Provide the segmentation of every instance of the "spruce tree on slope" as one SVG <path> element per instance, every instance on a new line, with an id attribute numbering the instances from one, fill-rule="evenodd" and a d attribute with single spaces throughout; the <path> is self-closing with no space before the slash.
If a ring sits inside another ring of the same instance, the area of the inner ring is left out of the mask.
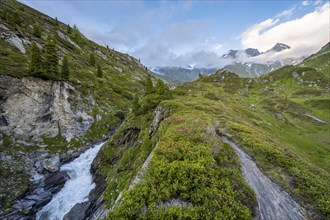
<path id="1" fill-rule="evenodd" d="M 100 65 L 98 65 L 97 70 L 97 76 L 101 78 L 103 77 L 103 73 Z"/>
<path id="2" fill-rule="evenodd" d="M 89 62 L 91 66 L 95 66 L 96 62 L 94 53 L 92 53 L 90 54 L 90 58 Z"/>
<path id="3" fill-rule="evenodd" d="M 55 41 L 51 35 L 48 35 L 45 46 L 45 56 L 44 54 L 45 60 L 45 68 L 46 72 L 50 77 L 59 78 L 58 75 L 59 75 L 58 66 L 58 56 L 56 50 L 56 45 Z"/>
<path id="4" fill-rule="evenodd" d="M 32 42 L 31 52 L 31 56 L 30 71 L 32 75 L 40 77 L 41 75 L 42 77 L 43 70 L 41 53 L 39 48 L 38 47 L 35 42 Z"/>
<path id="5" fill-rule="evenodd" d="M 151 78 L 150 74 L 148 74 L 148 76 L 146 80 L 145 85 L 146 95 L 153 93 L 154 93 L 154 89 Z"/>
<path id="6" fill-rule="evenodd" d="M 67 80 L 68 80 L 70 73 L 68 61 L 67 56 L 64 56 L 62 63 L 61 74 L 62 79 Z"/>

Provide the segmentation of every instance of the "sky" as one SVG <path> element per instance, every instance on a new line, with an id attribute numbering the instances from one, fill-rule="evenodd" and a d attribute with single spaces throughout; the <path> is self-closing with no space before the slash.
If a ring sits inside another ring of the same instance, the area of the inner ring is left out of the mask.
<path id="1" fill-rule="evenodd" d="M 242 0 L 232 1 L 228 0 L 208 1 L 158 1 L 154 0 L 144 1 L 130 0 L 132 1 L 82 0 L 19 0 L 23 3 L 63 22 L 71 25 L 75 24 L 86 37 L 102 45 L 107 45 L 111 48 L 131 55 L 141 60 L 142 63 L 148 66 L 178 66 L 195 65 L 199 67 L 223 66 L 227 61 L 220 57 L 230 49 L 258 48 L 260 52 L 268 50 L 278 42 L 288 44 L 292 48 L 274 57 L 263 57 L 264 61 L 268 59 L 297 58 L 315 53 L 330 40 L 330 2 L 323 0 L 307 0 L 301 1 L 279 0 L 275 1 L 269 0 L 246 1 Z"/>

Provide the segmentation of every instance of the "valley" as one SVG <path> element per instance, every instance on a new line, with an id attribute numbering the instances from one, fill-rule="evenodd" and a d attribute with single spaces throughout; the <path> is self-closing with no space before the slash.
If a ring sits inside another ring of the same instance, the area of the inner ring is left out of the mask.
<path id="1" fill-rule="evenodd" d="M 149 69 L 133 57 L 87 39 L 76 26 L 72 27 L 16 1 L 2 0 L 0 7 L 0 191 L 0 219 L 195 219 L 330 219 L 330 134 L 330 43 L 326 44 L 316 53 L 299 61 L 276 63 L 261 67 L 260 73 L 254 68 L 250 69 L 253 75 L 246 73 L 240 75 L 235 70 L 250 63 L 241 63 L 227 68 L 161 67 L 157 69 Z M 231 51 L 224 58 L 241 54 L 250 54 L 250 58 L 291 49 L 287 44 L 276 44 L 273 48 L 262 53 L 253 48 Z"/>

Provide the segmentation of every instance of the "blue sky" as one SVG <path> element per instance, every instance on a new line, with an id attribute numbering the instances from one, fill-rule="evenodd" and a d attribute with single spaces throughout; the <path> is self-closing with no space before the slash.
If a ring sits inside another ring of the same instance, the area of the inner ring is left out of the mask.
<path id="1" fill-rule="evenodd" d="M 304 55 L 314 52 L 329 41 L 329 11 L 329 1 L 286 1 L 282 0 L 274 1 L 178 1 L 83 1 L 20 0 L 24 3 L 53 17 L 57 17 L 61 21 L 72 25 L 76 24 L 80 31 L 89 38 L 103 45 L 107 44 L 112 48 L 132 55 L 141 59 L 142 63 L 153 66 L 162 65 L 180 65 L 197 64 L 201 66 L 213 65 L 220 62 L 218 58 L 230 49 L 240 49 L 254 46 L 262 51 L 269 49 L 280 39 L 294 48 L 304 39 L 306 50 L 298 52 Z M 306 39 L 297 37 L 297 31 L 306 36 L 316 32 L 320 37 Z M 311 30 L 290 30 L 290 22 L 297 22 L 297 26 L 292 23 L 291 27 L 304 27 Z M 314 18 L 322 22 L 315 21 L 315 27 L 309 23 Z M 311 13 L 311 18 L 302 19 Z M 288 40 L 280 36 L 286 35 Z"/>

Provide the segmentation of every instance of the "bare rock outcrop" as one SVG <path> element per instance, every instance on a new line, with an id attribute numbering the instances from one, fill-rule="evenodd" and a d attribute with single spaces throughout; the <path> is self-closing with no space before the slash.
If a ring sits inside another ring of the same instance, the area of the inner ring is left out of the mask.
<path id="1" fill-rule="evenodd" d="M 161 121 L 168 116 L 171 110 L 166 108 L 161 105 L 159 105 L 155 110 L 153 116 L 153 120 L 149 129 L 149 135 L 152 136 L 157 130 Z"/>
<path id="2" fill-rule="evenodd" d="M 53 137 L 60 135 L 69 141 L 76 136 L 81 136 L 90 128 L 95 120 L 85 111 L 90 111 L 93 106 L 75 106 L 75 110 L 69 101 L 70 91 L 76 89 L 68 83 L 41 79 L 32 77 L 26 77 L 20 79 L 5 75 L 0 75 L 0 132 L 12 137 L 19 139 L 24 145 L 33 142 L 40 142 L 42 137 Z"/>

